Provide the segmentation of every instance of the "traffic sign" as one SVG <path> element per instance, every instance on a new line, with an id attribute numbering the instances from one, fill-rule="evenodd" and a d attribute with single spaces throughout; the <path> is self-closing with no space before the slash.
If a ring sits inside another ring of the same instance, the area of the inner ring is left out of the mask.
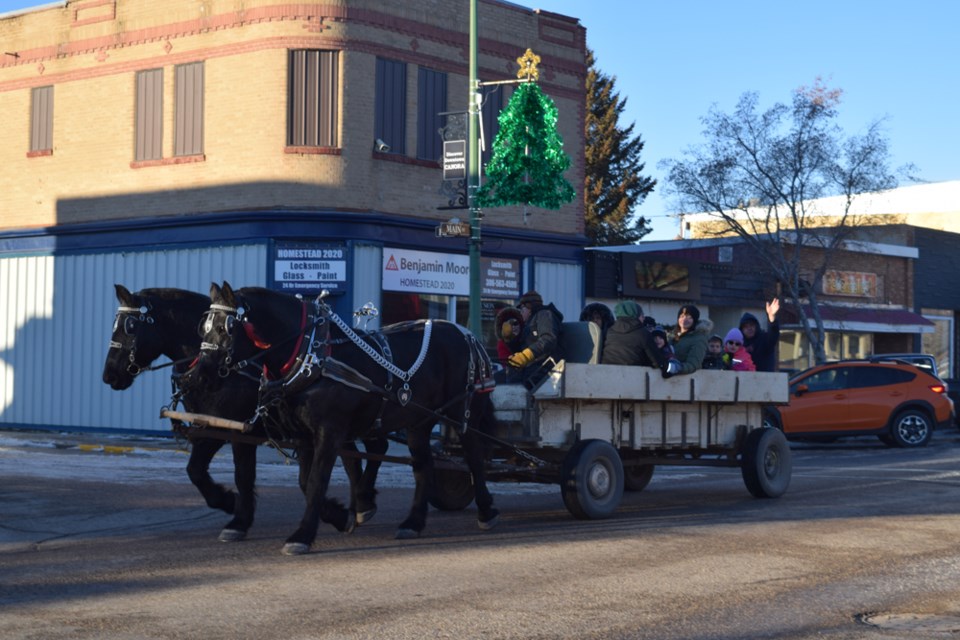
<path id="1" fill-rule="evenodd" d="M 451 221 L 441 223 L 436 227 L 435 232 L 437 237 L 470 237 L 470 224 L 467 222 L 455 222 Z"/>

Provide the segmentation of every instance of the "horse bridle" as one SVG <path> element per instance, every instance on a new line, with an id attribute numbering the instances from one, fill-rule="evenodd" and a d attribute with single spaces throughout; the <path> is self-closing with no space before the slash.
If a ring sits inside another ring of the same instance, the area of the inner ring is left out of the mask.
<path id="1" fill-rule="evenodd" d="M 220 377 L 227 377 L 233 368 L 234 348 L 235 340 L 233 336 L 233 332 L 238 324 L 243 326 L 246 309 L 242 306 L 233 307 L 217 303 L 212 303 L 204 315 L 204 319 L 200 326 L 202 338 L 212 332 L 214 328 L 214 314 L 221 311 L 224 315 L 224 331 L 230 338 L 228 345 L 224 346 L 203 340 L 200 345 L 201 356 L 204 352 L 213 352 L 226 351 L 226 355 L 218 370 Z"/>
<path id="2" fill-rule="evenodd" d="M 131 376 L 135 377 L 150 367 L 139 366 L 136 361 L 136 353 L 137 341 L 143 324 L 154 324 L 155 320 L 149 314 L 150 309 L 146 304 L 139 307 L 131 307 L 120 305 L 117 310 L 114 323 L 113 334 L 121 327 L 121 319 L 124 335 L 133 337 L 129 349 L 127 371 Z M 120 342 L 110 339 L 109 348 L 122 349 L 126 346 Z"/>

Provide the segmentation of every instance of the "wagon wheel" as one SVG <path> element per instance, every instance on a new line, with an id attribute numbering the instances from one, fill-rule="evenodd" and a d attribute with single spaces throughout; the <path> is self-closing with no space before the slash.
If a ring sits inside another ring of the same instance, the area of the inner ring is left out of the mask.
<path id="1" fill-rule="evenodd" d="M 783 433 L 778 429 L 763 427 L 749 433 L 743 445 L 742 452 L 741 469 L 744 482 L 749 492 L 754 496 L 760 498 L 775 498 L 781 496 L 789 486 L 792 470 L 791 456 L 789 446 Z"/>
<path id="2" fill-rule="evenodd" d="M 434 468 L 434 475 L 433 492 L 429 499 L 429 503 L 438 510 L 445 511 L 461 511 L 471 504 L 475 496 L 472 480 L 469 472 L 449 469 L 440 469 Z"/>
<path id="3" fill-rule="evenodd" d="M 637 492 L 642 491 L 650 482 L 654 473 L 655 466 L 651 464 L 645 464 L 643 465 L 633 465 L 624 467 L 624 487 L 626 491 Z"/>
<path id="4" fill-rule="evenodd" d="M 624 472 L 621 460 L 617 451 L 611 444 L 601 440 L 585 440 L 577 443 L 568 453 L 563 462 L 561 473 L 561 490 L 564 503 L 572 515 L 579 519 L 600 519 L 609 517 L 620 504 L 624 488 Z"/>

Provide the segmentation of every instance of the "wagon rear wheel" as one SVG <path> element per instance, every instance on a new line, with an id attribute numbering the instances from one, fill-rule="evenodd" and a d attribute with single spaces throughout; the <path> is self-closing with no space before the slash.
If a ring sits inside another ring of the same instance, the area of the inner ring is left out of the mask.
<path id="1" fill-rule="evenodd" d="M 429 503 L 438 510 L 445 511 L 460 511 L 469 506 L 474 499 L 475 494 L 470 472 L 447 469 L 435 469 L 434 474 L 433 492 L 429 499 Z"/>
<path id="2" fill-rule="evenodd" d="M 654 473 L 655 466 L 651 464 L 645 464 L 643 465 L 633 465 L 624 467 L 624 487 L 626 491 L 637 492 L 642 491 L 650 482 Z"/>
<path id="3" fill-rule="evenodd" d="M 742 452 L 741 469 L 744 482 L 749 492 L 754 496 L 760 498 L 775 498 L 781 496 L 789 486 L 792 470 L 792 464 L 789 446 L 784 435 L 780 430 L 768 427 L 762 427 L 749 433 L 743 445 Z"/>
<path id="4" fill-rule="evenodd" d="M 585 440 L 577 443 L 568 453 L 564 460 L 561 471 L 561 491 L 565 505 L 572 515 L 579 519 L 602 519 L 611 516 L 621 502 L 624 488 L 624 472 L 621 460 L 617 451 L 611 444 L 601 440 Z"/>

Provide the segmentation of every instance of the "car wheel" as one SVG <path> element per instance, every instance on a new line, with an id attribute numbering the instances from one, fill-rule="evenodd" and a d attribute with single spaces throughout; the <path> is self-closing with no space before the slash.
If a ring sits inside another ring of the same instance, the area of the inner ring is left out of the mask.
<path id="1" fill-rule="evenodd" d="M 896 446 L 909 448 L 926 446 L 932 437 L 933 427 L 932 421 L 926 412 L 915 409 L 907 409 L 899 413 L 894 417 L 891 429 L 891 436 Z"/>

